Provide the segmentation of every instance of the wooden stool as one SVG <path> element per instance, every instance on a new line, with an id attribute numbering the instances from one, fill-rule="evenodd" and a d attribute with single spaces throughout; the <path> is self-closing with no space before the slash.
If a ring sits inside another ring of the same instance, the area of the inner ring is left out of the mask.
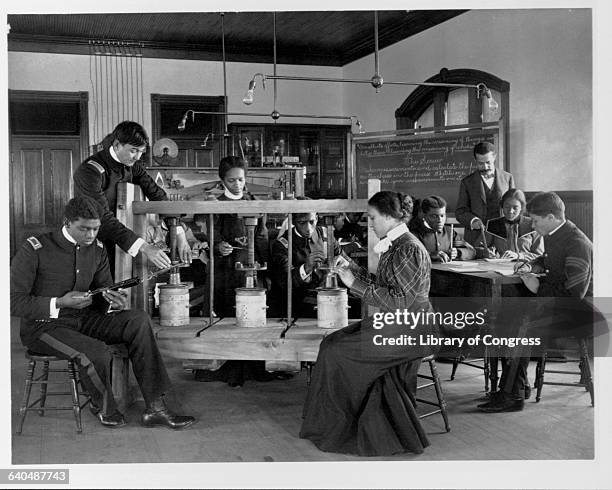
<path id="1" fill-rule="evenodd" d="M 39 354 L 28 350 L 25 355 L 29 362 L 22 403 L 19 410 L 20 418 L 17 431 L 17 434 L 21 434 L 26 415 L 28 411 L 36 410 L 40 416 L 44 416 L 45 410 L 72 410 L 74 415 L 78 433 L 82 433 L 81 413 L 81 409 L 90 402 L 89 396 L 82 404 L 80 400 L 78 373 L 76 369 L 74 361 L 62 359 L 55 356 Z M 57 391 L 52 392 L 47 390 L 48 384 L 61 384 L 63 381 L 49 381 L 49 372 L 68 373 L 68 380 L 70 391 L 61 392 Z M 71 395 L 72 403 L 70 406 L 46 406 L 46 400 L 48 396 L 58 396 L 60 395 Z M 33 384 L 40 384 L 40 397 L 36 400 L 30 403 L 31 388 Z M 63 369 L 50 368 L 50 363 L 63 362 L 67 363 L 67 367 Z M 42 372 L 39 377 L 34 378 L 37 362 L 43 362 L 43 367 Z"/>
<path id="2" fill-rule="evenodd" d="M 547 352 L 539 358 L 536 367 L 536 375 L 535 388 L 537 389 L 536 398 L 536 402 L 540 401 L 543 384 L 552 385 L 569 386 L 584 387 L 590 394 L 591 404 L 594 408 L 594 392 L 591 367 L 590 367 L 588 351 L 587 345 L 584 339 L 578 339 L 579 359 L 569 359 L 564 362 L 577 362 L 579 371 L 555 370 L 546 370 Z M 554 382 L 544 381 L 544 373 L 571 374 L 580 376 L 579 382 Z"/>
<path id="3" fill-rule="evenodd" d="M 437 407 L 437 409 L 419 416 L 421 419 L 435 414 L 440 413 L 444 421 L 445 428 L 448 433 L 450 430 L 450 425 L 449 425 L 445 399 L 442 390 L 440 379 L 435 362 L 434 355 L 430 355 L 422 359 L 422 363 L 428 363 L 431 375 L 417 374 L 417 378 L 426 379 L 431 382 L 421 385 L 417 385 L 416 390 L 420 390 L 432 386 L 434 386 L 436 392 L 437 402 L 416 397 L 417 402 Z"/>

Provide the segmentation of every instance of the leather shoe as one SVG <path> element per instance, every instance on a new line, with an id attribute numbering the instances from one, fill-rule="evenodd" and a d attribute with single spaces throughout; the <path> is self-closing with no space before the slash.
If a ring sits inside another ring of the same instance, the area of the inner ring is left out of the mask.
<path id="1" fill-rule="evenodd" d="M 490 404 L 485 406 L 479 407 L 480 410 L 486 413 L 511 412 L 518 411 L 522 411 L 524 407 L 524 399 L 516 399 L 502 398 Z"/>
<path id="2" fill-rule="evenodd" d="M 126 425 L 127 423 L 122 413 L 117 410 L 110 415 L 106 415 L 95 406 L 91 405 L 90 408 L 91 413 L 96 417 L 103 426 L 111 428 L 116 428 L 121 427 Z"/>
<path id="3" fill-rule="evenodd" d="M 477 408 L 481 408 L 492 405 L 493 404 L 498 402 L 502 395 L 502 393 L 498 391 L 494 392 L 491 392 L 486 401 L 477 405 Z"/>
<path id="4" fill-rule="evenodd" d="M 195 418 L 191 416 L 183 416 L 177 415 L 167 409 L 163 409 L 154 411 L 146 409 L 143 413 L 141 419 L 141 424 L 145 427 L 150 427 L 161 426 L 176 430 L 182 429 L 187 427 L 195 422 Z"/>

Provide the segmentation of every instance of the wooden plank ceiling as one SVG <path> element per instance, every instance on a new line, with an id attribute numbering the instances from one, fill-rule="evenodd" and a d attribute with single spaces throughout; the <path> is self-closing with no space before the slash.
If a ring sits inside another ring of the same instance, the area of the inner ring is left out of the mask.
<path id="1" fill-rule="evenodd" d="M 88 54 L 90 40 L 141 42 L 143 55 L 148 57 L 211 60 L 221 60 L 221 15 L 217 12 L 196 12 L 192 13 L 84 14 L 28 15 L 8 15 L 10 30 L 8 37 L 8 49 L 14 51 L 25 51 Z M 334 66 L 341 66 L 372 53 L 374 49 L 374 11 L 315 11 L 309 12 L 276 12 L 277 63 Z M 226 56 L 228 61 L 270 63 L 273 59 L 273 12 L 232 12 L 224 14 Z M 383 48 L 461 14 L 466 10 L 431 10 L 411 11 L 379 11 L 379 47 Z"/>

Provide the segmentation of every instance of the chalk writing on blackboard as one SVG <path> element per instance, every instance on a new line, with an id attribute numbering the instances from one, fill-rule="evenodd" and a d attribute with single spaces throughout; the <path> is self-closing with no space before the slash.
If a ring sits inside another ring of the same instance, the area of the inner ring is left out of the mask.
<path id="1" fill-rule="evenodd" d="M 474 170 L 473 147 L 482 140 L 497 143 L 498 128 L 467 130 L 455 133 L 434 133 L 406 136 L 400 136 L 372 141 L 355 142 L 357 197 L 367 197 L 367 181 L 371 178 L 379 178 L 383 189 L 402 191 L 417 197 L 433 194 L 442 195 L 449 203 L 449 208 L 453 209 L 460 180 Z"/>

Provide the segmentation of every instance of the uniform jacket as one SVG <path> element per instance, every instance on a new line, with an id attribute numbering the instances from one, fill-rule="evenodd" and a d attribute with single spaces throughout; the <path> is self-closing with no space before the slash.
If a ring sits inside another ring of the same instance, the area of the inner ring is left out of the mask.
<path id="1" fill-rule="evenodd" d="M 302 279 L 300 272 L 301 266 L 305 263 L 308 256 L 313 252 L 318 251 L 327 255 L 327 236 L 326 229 L 321 227 L 316 227 L 315 231 L 311 237 L 307 239 L 300 235 L 293 227 L 292 244 L 292 285 L 294 289 L 294 298 L 298 288 L 315 288 L 319 286 L 323 278 L 323 274 L 313 271 L 308 282 Z M 283 235 L 275 240 L 272 245 L 272 277 L 275 285 L 278 290 L 286 292 L 288 259 L 288 233 L 286 230 Z M 334 239 L 334 255 L 339 255 L 341 251 Z"/>
<path id="2" fill-rule="evenodd" d="M 53 297 L 59 298 L 69 291 L 85 291 L 112 284 L 107 255 L 102 243 L 97 239 L 91 246 L 79 246 L 72 243 L 65 238 L 61 230 L 41 235 L 42 236 L 28 238 L 12 260 L 10 272 L 10 294 L 11 314 L 26 319 L 24 327 L 34 329 L 43 322 L 54 321 L 50 317 L 50 302 Z M 77 316 L 84 311 L 61 307 L 59 316 Z"/>
<path id="3" fill-rule="evenodd" d="M 456 239 L 457 235 L 456 231 L 453 232 L 453 241 L 450 236 L 451 232 L 450 226 L 444 226 L 443 231 L 439 233 L 435 231 L 430 227 L 426 225 L 423 219 L 418 219 L 411 223 L 410 231 L 422 242 L 432 258 L 432 261 L 440 261 L 437 255 L 439 251 L 446 252 L 450 258 L 451 253 L 452 243 Z M 458 255 L 457 259 L 462 260 L 470 260 L 474 258 L 476 253 L 472 246 L 466 243 L 466 247 L 457 247 Z"/>
<path id="4" fill-rule="evenodd" d="M 541 255 L 544 250 L 544 241 L 542 237 L 532 229 L 532 221 L 529 217 L 521 216 L 518 222 L 515 226 L 518 226 L 517 239 L 517 250 L 515 250 L 519 255 L 519 259 L 526 260 L 532 260 Z M 500 256 L 506 251 L 511 249 L 507 234 L 508 234 L 505 217 L 502 217 L 490 220 L 486 223 L 487 238 L 487 247 L 495 246 L 496 250 Z"/>
<path id="5" fill-rule="evenodd" d="M 479 171 L 475 171 L 462 179 L 460 185 L 459 192 L 455 214 L 456 219 L 465 227 L 465 240 L 474 246 L 481 235 L 480 230 L 471 230 L 470 223 L 474 217 L 479 217 L 485 224 L 487 213 L 485 186 Z M 512 174 L 496 168 L 494 177 L 495 181 L 497 208 L 502 195 L 509 189 L 514 187 L 514 182 Z"/>
<path id="6" fill-rule="evenodd" d="M 540 285 L 537 295 L 543 297 L 550 297 L 569 296 L 581 299 L 587 296 L 592 296 L 592 243 L 588 238 L 575 224 L 569 220 L 552 235 L 544 236 L 544 243 L 545 253 L 531 263 L 544 269 L 546 276 L 540 278 Z"/>
<path id="7" fill-rule="evenodd" d="M 167 200 L 167 196 L 164 190 L 156 184 L 146 171 L 142 162 L 136 162 L 132 168 L 114 160 L 108 148 L 90 157 L 81 164 L 74 174 L 75 196 L 84 195 L 90 197 L 97 201 L 102 208 L 101 227 L 98 234 L 100 240 L 117 244 L 126 253 L 139 237 L 134 232 L 123 225 L 115 216 L 117 200 L 117 183 L 126 182 L 139 186 L 148 199 L 154 201 Z"/>

